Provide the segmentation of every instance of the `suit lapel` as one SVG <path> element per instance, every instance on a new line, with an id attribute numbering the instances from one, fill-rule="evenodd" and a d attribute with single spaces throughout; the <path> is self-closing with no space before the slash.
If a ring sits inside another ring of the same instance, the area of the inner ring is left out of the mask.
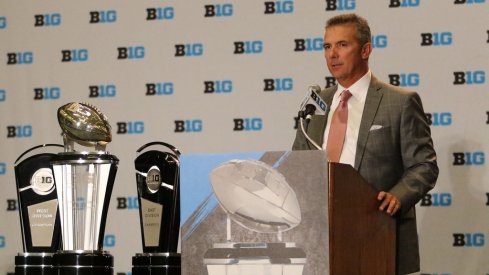
<path id="1" fill-rule="evenodd" d="M 382 98 L 383 94 L 381 83 L 372 75 L 371 81 L 367 94 L 363 113 L 358 137 L 354 169 L 358 170 L 361 164 L 365 150 L 366 144 L 368 137 L 370 128 L 372 125 Z"/>

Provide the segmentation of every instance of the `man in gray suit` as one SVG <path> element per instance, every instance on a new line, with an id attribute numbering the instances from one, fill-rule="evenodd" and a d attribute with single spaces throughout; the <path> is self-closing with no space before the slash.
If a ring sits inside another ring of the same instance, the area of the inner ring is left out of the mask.
<path id="1" fill-rule="evenodd" d="M 333 140 L 338 133 L 330 129 L 333 114 L 342 99 L 341 93 L 346 90 L 352 95 L 345 100 L 348 107 L 346 132 L 343 145 L 339 150 L 338 162 L 350 164 L 371 184 L 378 190 L 379 210 L 396 217 L 397 221 L 397 274 L 406 274 L 419 271 L 419 251 L 415 211 L 415 204 L 430 190 L 434 187 L 438 174 L 437 163 L 429 126 L 419 96 L 416 92 L 403 89 L 384 83 L 373 76 L 369 69 L 368 60 L 372 50 L 370 29 L 366 20 L 354 14 L 347 14 L 334 17 L 327 21 L 324 39 L 324 52 L 328 69 L 339 84 L 321 91 L 320 95 L 329 107 L 326 115 L 316 115 L 312 117 L 307 130 L 309 136 L 324 149 L 328 151 L 328 140 Z M 293 146 L 293 150 L 304 150 L 315 149 L 298 129 Z"/>

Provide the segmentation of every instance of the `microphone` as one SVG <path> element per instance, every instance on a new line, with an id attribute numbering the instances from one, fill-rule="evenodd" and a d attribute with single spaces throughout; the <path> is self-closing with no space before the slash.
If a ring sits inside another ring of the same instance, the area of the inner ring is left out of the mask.
<path id="1" fill-rule="evenodd" d="M 319 95 L 321 88 L 319 85 L 312 85 L 308 88 L 308 92 L 302 102 L 301 102 L 299 114 L 298 115 L 300 120 L 300 124 L 301 130 L 306 139 L 312 144 L 319 150 L 323 149 L 311 139 L 307 134 L 304 126 L 304 122 L 306 124 L 306 128 L 313 115 L 326 115 L 327 105 L 322 99 Z"/>

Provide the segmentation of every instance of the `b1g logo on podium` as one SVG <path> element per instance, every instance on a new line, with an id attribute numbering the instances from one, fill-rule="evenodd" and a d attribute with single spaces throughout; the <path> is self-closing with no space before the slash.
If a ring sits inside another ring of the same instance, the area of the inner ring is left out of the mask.
<path id="1" fill-rule="evenodd" d="M 289 0 L 285 0 L 287 1 L 268 1 L 264 3 L 265 7 L 264 15 L 265 14 L 290 14 L 294 12 L 294 2 Z"/>
<path id="2" fill-rule="evenodd" d="M 117 134 L 143 134 L 144 132 L 144 122 L 142 121 L 131 121 L 129 122 L 118 122 L 116 123 L 117 127 Z"/>
<path id="3" fill-rule="evenodd" d="M 292 91 L 293 89 L 293 79 L 289 77 L 286 77 L 282 78 L 264 79 L 264 92 L 277 91 L 277 92 L 286 91 Z"/>
<path id="4" fill-rule="evenodd" d="M 205 10 L 204 17 L 229 17 L 233 16 L 233 4 L 229 3 L 225 3 L 223 4 L 205 5 L 204 8 Z"/>
<path id="5" fill-rule="evenodd" d="M 116 85 L 112 84 L 108 84 L 104 85 L 90 85 L 89 88 L 89 98 L 98 98 L 103 97 L 101 98 L 107 97 L 112 98 L 116 96 L 117 92 L 117 90 Z"/>
<path id="6" fill-rule="evenodd" d="M 33 64 L 34 56 L 32 52 L 16 52 L 12 53 L 7 53 L 7 65 L 16 65 L 29 64 Z"/>
<path id="7" fill-rule="evenodd" d="M 170 20 L 174 19 L 175 13 L 174 8 L 172 7 L 158 7 L 156 8 L 147 8 L 146 11 L 146 20 L 149 21 L 153 21 Z"/>
<path id="8" fill-rule="evenodd" d="M 5 17 L 0 17 L 0 29 L 5 29 L 7 26 L 7 18 Z"/>
<path id="9" fill-rule="evenodd" d="M 420 3 L 421 0 L 390 0 L 389 8 L 402 8 L 415 7 L 419 7 Z"/>
<path id="10" fill-rule="evenodd" d="M 43 88 L 34 88 L 34 100 L 56 100 L 60 98 L 61 91 L 59 87 L 45 87 Z"/>
<path id="11" fill-rule="evenodd" d="M 32 137 L 33 130 L 32 125 L 13 125 L 11 126 L 7 126 L 7 138 L 28 138 Z"/>
<path id="12" fill-rule="evenodd" d="M 452 45 L 453 41 L 453 34 L 450 32 L 436 32 L 432 33 L 421 33 L 421 46 L 447 46 Z"/>
<path id="13" fill-rule="evenodd" d="M 485 156 L 484 152 L 483 152 L 477 151 L 479 152 L 454 152 L 453 155 L 454 159 L 453 164 L 455 166 L 459 166 L 463 165 L 470 166 L 474 165 L 475 166 L 484 165 L 485 163 Z"/>
<path id="14" fill-rule="evenodd" d="M 307 38 L 301 39 L 303 38 L 296 39 L 294 40 L 295 44 L 294 52 L 302 52 L 306 51 L 307 52 L 318 51 L 322 51 L 323 47 L 324 39 L 320 37 L 315 37 L 317 38 Z"/>
<path id="15" fill-rule="evenodd" d="M 146 83 L 146 96 L 152 96 L 156 95 L 157 96 L 168 95 L 172 95 L 174 92 L 174 84 L 171 82 L 156 82 L 154 83 Z"/>
<path id="16" fill-rule="evenodd" d="M 477 70 L 475 71 L 460 71 L 454 72 L 454 79 L 453 84 L 456 85 L 477 85 L 484 84 L 485 82 L 485 71 L 481 70 Z"/>
<path id="17" fill-rule="evenodd" d="M 62 55 L 62 59 L 61 62 L 84 62 L 88 61 L 89 53 L 87 49 L 73 49 L 69 50 L 63 50 L 61 51 Z"/>
<path id="18" fill-rule="evenodd" d="M 425 113 L 426 117 L 427 117 L 428 123 L 431 126 L 448 126 L 452 125 L 452 113 L 448 112 L 436 112 L 432 113 Z"/>
<path id="19" fill-rule="evenodd" d="M 91 24 L 106 23 L 115 23 L 117 20 L 117 12 L 114 10 L 101 10 L 99 11 L 90 11 L 89 13 L 90 19 L 89 23 Z"/>
<path id="20" fill-rule="evenodd" d="M 34 27 L 39 27 L 60 26 L 61 24 L 61 14 L 57 13 L 54 13 L 50 14 L 40 14 L 34 15 L 35 20 Z"/>
<path id="21" fill-rule="evenodd" d="M 356 7 L 356 1 L 354 0 L 326 0 L 326 11 L 350 11 L 355 9 Z"/>
<path id="22" fill-rule="evenodd" d="M 177 133 L 183 133 L 198 132 L 202 132 L 203 128 L 203 121 L 199 119 L 196 119 L 192 120 L 174 120 L 175 126 L 174 132 Z"/>
<path id="23" fill-rule="evenodd" d="M 485 237 L 484 233 L 453 233 L 454 243 L 453 241 L 453 246 L 456 247 L 483 247 L 485 244 Z"/>
<path id="24" fill-rule="evenodd" d="M 217 80 L 213 81 L 204 81 L 204 94 L 215 94 L 232 93 L 233 89 L 233 84 L 232 80 Z"/>
<path id="25" fill-rule="evenodd" d="M 234 123 L 234 126 L 233 131 L 261 131 L 263 128 L 263 122 L 262 118 L 258 118 L 254 117 L 252 118 L 237 118 L 233 119 Z"/>

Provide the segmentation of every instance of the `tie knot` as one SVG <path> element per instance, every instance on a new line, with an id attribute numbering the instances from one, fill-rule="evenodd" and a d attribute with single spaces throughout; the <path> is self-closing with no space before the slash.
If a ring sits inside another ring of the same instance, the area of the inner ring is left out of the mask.
<path id="1" fill-rule="evenodd" d="M 349 90 L 345 90 L 341 93 L 340 97 L 340 101 L 344 101 L 347 102 L 348 100 L 352 95 Z"/>

